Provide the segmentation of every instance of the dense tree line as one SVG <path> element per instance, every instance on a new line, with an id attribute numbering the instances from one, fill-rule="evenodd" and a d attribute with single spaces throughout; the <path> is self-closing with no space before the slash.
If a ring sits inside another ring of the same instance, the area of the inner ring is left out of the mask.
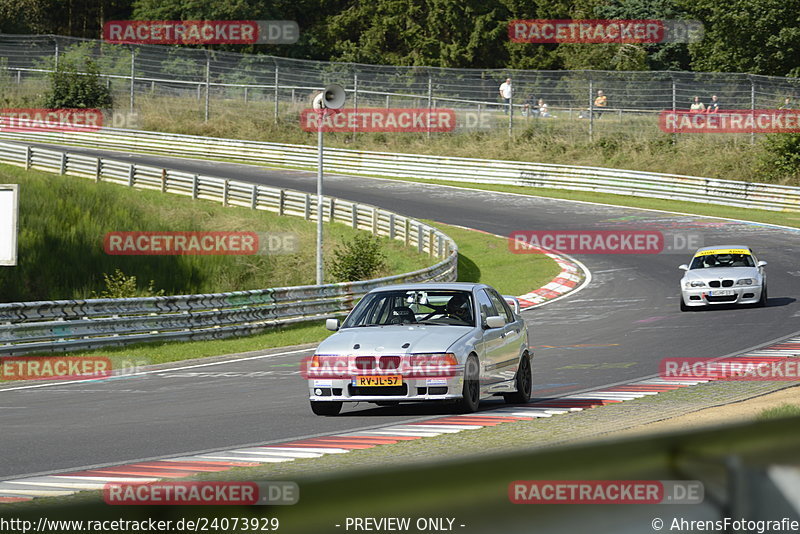
<path id="1" fill-rule="evenodd" d="M 122 19 L 177 20 L 219 19 L 260 20 L 280 19 L 297 20 L 301 29 L 301 42 L 291 46 L 227 47 L 231 50 L 304 58 L 378 64 L 460 67 L 541 69 L 667 70 L 683 69 L 800 76 L 800 0 L 730 0 L 724 3 L 711 0 L 201 0 L 0 0 L 0 33 L 48 33 L 98 39 L 105 21 Z M 604 44 L 529 44 L 509 42 L 506 25 L 512 19 L 574 19 L 578 18 L 633 18 L 698 19 L 705 25 L 706 37 L 701 43 L 632 45 Z"/>

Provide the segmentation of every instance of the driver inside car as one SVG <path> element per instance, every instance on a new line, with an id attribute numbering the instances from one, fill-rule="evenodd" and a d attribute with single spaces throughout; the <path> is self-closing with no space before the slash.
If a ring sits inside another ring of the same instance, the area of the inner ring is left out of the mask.
<path id="1" fill-rule="evenodd" d="M 469 298 L 462 294 L 457 294 L 450 298 L 446 306 L 448 315 L 453 316 L 468 324 L 472 324 L 472 314 L 470 308 Z"/>

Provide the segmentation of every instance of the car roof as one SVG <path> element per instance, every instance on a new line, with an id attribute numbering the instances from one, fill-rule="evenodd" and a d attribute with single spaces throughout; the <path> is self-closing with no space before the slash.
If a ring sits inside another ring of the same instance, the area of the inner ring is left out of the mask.
<path id="1" fill-rule="evenodd" d="M 421 282 L 417 283 L 410 283 L 389 285 L 374 289 L 370 292 L 389 290 L 453 290 L 472 291 L 477 288 L 490 287 L 485 284 L 465 282 Z"/>
<path id="2" fill-rule="evenodd" d="M 742 249 L 750 251 L 752 254 L 752 250 L 750 247 L 741 245 L 717 245 L 715 246 L 708 246 L 699 248 L 695 253 L 696 254 L 700 252 L 721 249 L 725 250 L 730 249 Z"/>

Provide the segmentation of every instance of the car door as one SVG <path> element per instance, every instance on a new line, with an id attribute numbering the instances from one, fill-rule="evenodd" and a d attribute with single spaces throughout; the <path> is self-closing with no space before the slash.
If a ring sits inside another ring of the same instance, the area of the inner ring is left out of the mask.
<path id="1" fill-rule="evenodd" d="M 494 305 L 499 315 L 503 317 L 506 321 L 503 331 L 503 344 L 502 357 L 498 364 L 498 374 L 501 379 L 506 381 L 513 380 L 515 375 L 520 353 L 520 349 L 522 342 L 523 331 L 520 319 L 515 316 L 505 299 L 494 290 L 488 290 L 488 294 Z"/>
<path id="2" fill-rule="evenodd" d="M 480 315 L 480 326 L 482 330 L 482 338 L 483 352 L 481 360 L 483 372 L 482 385 L 495 385 L 503 379 L 500 374 L 501 364 L 506 358 L 505 328 L 486 329 L 486 321 L 487 317 L 499 314 L 491 298 L 485 289 L 479 289 L 476 294 L 477 302 Z"/>

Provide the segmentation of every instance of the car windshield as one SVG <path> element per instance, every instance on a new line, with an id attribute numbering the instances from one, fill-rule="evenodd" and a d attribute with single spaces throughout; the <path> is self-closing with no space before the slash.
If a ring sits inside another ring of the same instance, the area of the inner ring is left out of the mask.
<path id="1" fill-rule="evenodd" d="M 754 267 L 755 265 L 752 256 L 748 254 L 707 254 L 709 255 L 696 256 L 692 261 L 690 269 L 700 269 L 724 267 Z"/>
<path id="2" fill-rule="evenodd" d="M 415 289 L 413 290 L 393 290 L 381 291 L 369 294 L 361 300 L 343 323 L 342 328 L 347 328 L 405 324 L 474 326 L 474 307 L 471 293 L 467 291 L 451 290 L 431 290 Z"/>

